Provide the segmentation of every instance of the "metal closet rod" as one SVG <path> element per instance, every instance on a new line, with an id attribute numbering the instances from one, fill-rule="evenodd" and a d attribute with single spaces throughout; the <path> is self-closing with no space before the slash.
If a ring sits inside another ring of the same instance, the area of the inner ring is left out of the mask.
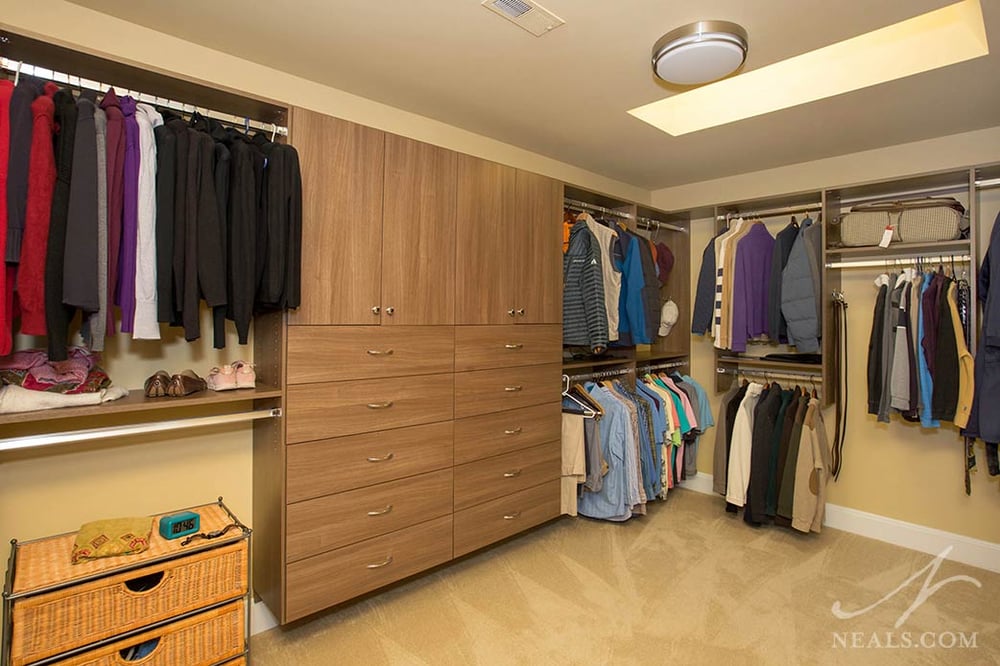
<path id="1" fill-rule="evenodd" d="M 230 414 L 164 421 L 124 426 L 86 429 L 10 438 L 0 440 L 0 452 L 26 448 L 34 448 L 53 445 L 174 430 L 251 421 L 269 418 L 277 418 L 282 416 L 282 410 L 276 408 Z"/>
<path id="2" fill-rule="evenodd" d="M 917 255 L 906 257 L 898 257 L 881 259 L 832 262 L 826 264 L 826 268 L 830 269 L 851 268 L 865 268 L 906 265 L 916 264 L 922 262 L 931 264 L 956 262 L 961 263 L 971 263 L 971 256 L 967 254 L 961 255 Z"/>
<path id="3" fill-rule="evenodd" d="M 667 362 L 645 365 L 636 367 L 636 372 L 639 373 L 663 369 L 668 369 L 686 366 L 688 365 L 687 359 Z"/>
<path id="4" fill-rule="evenodd" d="M 654 225 L 658 228 L 667 229 L 684 233 L 687 233 L 687 229 L 679 226 L 645 217 L 635 216 L 627 212 L 614 209 L 569 198 L 564 198 L 564 204 L 570 207 L 574 207 L 604 214 L 611 215 L 625 219 L 633 219 L 639 222 L 649 225 Z"/>
<path id="5" fill-rule="evenodd" d="M 621 368 L 612 370 L 596 371 L 589 373 L 574 375 L 563 375 L 563 382 L 593 379 L 598 379 L 622 376 L 635 372 L 635 368 Z"/>
<path id="6" fill-rule="evenodd" d="M 735 217 L 744 216 L 750 218 L 773 217 L 799 213 L 818 212 L 822 212 L 822 204 L 818 202 L 803 205 L 753 211 L 739 212 L 731 212 L 724 215 L 716 215 L 717 221 L 723 221 Z"/>
<path id="7" fill-rule="evenodd" d="M 42 79 L 47 79 L 62 84 L 103 93 L 112 88 L 120 95 L 131 94 L 137 101 L 174 110 L 182 113 L 191 114 L 197 112 L 204 116 L 228 123 L 284 136 L 288 135 L 287 127 L 238 116 L 136 91 L 125 87 L 112 85 L 56 71 L 3 57 L 0 60 L 0 69 L 14 72 L 16 78 L 22 74 Z"/>
<path id="8" fill-rule="evenodd" d="M 729 374 L 737 376 L 740 374 L 751 375 L 755 375 L 765 377 L 776 377 L 793 379 L 802 378 L 813 380 L 817 378 L 821 378 L 822 370 L 800 372 L 779 370 L 773 371 L 767 369 L 745 368 L 734 368 L 718 367 L 717 374 Z"/>

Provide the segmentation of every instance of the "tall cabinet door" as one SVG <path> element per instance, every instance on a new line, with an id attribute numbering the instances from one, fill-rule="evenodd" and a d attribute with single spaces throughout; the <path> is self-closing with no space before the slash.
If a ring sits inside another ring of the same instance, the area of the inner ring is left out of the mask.
<path id="1" fill-rule="evenodd" d="M 562 323 L 562 291 L 561 216 L 563 196 L 562 184 L 548 177 L 518 170 L 516 174 L 516 212 L 510 226 L 513 233 L 512 259 L 516 267 L 516 323 Z"/>
<path id="2" fill-rule="evenodd" d="M 515 169 L 466 155 L 458 155 L 458 220 L 456 231 L 456 324 L 493 324 L 514 323 L 514 267 L 511 259 L 510 226 L 514 213 Z"/>
<path id="3" fill-rule="evenodd" d="M 382 245 L 382 324 L 441 325 L 454 323 L 455 297 L 455 240 L 458 170 L 458 153 L 388 133 L 385 145 L 385 176 Z"/>
<path id="4" fill-rule="evenodd" d="M 302 306 L 288 315 L 290 324 L 379 324 L 379 315 L 371 310 L 380 303 L 384 136 L 383 132 L 295 107 L 292 111 L 292 143 L 299 152 L 303 185 L 302 280 Z"/>

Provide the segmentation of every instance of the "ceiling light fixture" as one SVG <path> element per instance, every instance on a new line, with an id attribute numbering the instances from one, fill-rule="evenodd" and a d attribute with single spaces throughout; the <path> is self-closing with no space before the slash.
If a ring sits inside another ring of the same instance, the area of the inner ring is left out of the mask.
<path id="1" fill-rule="evenodd" d="M 748 46 L 747 31 L 742 27 L 730 21 L 700 21 L 683 26 L 665 34 L 654 45 L 652 51 L 652 67 L 657 77 L 669 83 L 684 85 L 703 84 L 723 78 L 740 68 L 745 61 Z"/>
<path id="2" fill-rule="evenodd" d="M 980 0 L 963 0 L 906 20 L 769 65 L 631 109 L 628 113 L 671 135 L 676 136 L 741 120 L 849 92 L 988 55 L 989 49 Z"/>

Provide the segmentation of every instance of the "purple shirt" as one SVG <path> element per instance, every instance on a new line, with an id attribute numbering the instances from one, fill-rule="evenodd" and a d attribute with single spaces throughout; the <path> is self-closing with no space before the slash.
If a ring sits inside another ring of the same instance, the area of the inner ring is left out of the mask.
<path id="1" fill-rule="evenodd" d="M 108 237 L 108 271 L 107 278 L 108 292 L 107 323 L 106 336 L 115 334 L 114 309 L 110 304 L 116 302 L 116 286 L 117 282 L 123 211 L 123 177 L 125 146 L 125 134 L 124 121 L 119 99 L 112 87 L 103 97 L 100 107 L 105 111 L 107 120 L 106 139 L 106 150 Z"/>
<path id="2" fill-rule="evenodd" d="M 768 319 L 769 287 L 774 239 L 763 224 L 753 224 L 749 232 L 737 244 L 732 296 L 733 302 L 732 331 L 730 347 L 732 351 L 745 352 L 748 339 L 767 333 L 769 324 Z"/>
<path id="3" fill-rule="evenodd" d="M 116 304 L 120 306 L 122 314 L 121 332 L 133 333 L 136 303 L 135 298 L 135 284 L 138 226 L 138 190 L 140 159 L 140 143 L 138 123 L 136 117 L 136 100 L 127 96 L 121 99 L 121 108 L 124 116 L 125 140 L 124 166 L 123 170 L 124 182 L 122 228 L 116 296 Z"/>

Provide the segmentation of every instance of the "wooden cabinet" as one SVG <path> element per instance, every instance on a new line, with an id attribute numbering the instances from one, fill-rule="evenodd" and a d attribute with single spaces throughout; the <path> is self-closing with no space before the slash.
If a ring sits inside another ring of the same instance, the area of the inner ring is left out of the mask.
<path id="1" fill-rule="evenodd" d="M 456 229 L 456 324 L 542 323 L 559 324 L 562 318 L 562 287 L 561 232 L 562 184 L 552 179 L 461 154 L 458 164 L 458 218 L 461 222 Z"/>
<path id="2" fill-rule="evenodd" d="M 300 153 L 304 195 L 303 199 L 302 272 L 302 306 L 288 316 L 290 324 L 452 324 L 454 317 L 454 257 L 457 197 L 457 154 L 451 151 L 297 108 L 292 115 L 295 144 Z"/>
<path id="3" fill-rule="evenodd" d="M 149 652 L 144 664 L 216 664 L 247 653 L 249 569 L 248 538 L 250 533 L 221 502 L 189 509 L 200 516 L 200 532 L 219 531 L 234 524 L 237 528 L 214 540 L 197 539 L 186 545 L 180 539 L 166 540 L 158 534 L 158 515 L 150 518 L 149 548 L 139 553 L 71 563 L 75 532 L 21 543 L 14 542 L 4 595 L 4 612 L 9 624 L 2 662 L 14 666 L 44 663 L 91 665 L 120 664 L 119 651 L 142 644 Z M 76 655 L 59 660 L 60 655 Z"/>
<path id="4" fill-rule="evenodd" d="M 380 318 L 371 311 L 380 301 L 382 263 L 381 258 L 385 137 L 380 131 L 296 107 L 291 115 L 294 144 L 299 153 L 303 192 L 301 307 L 288 315 L 291 324 L 377 324 Z"/>

